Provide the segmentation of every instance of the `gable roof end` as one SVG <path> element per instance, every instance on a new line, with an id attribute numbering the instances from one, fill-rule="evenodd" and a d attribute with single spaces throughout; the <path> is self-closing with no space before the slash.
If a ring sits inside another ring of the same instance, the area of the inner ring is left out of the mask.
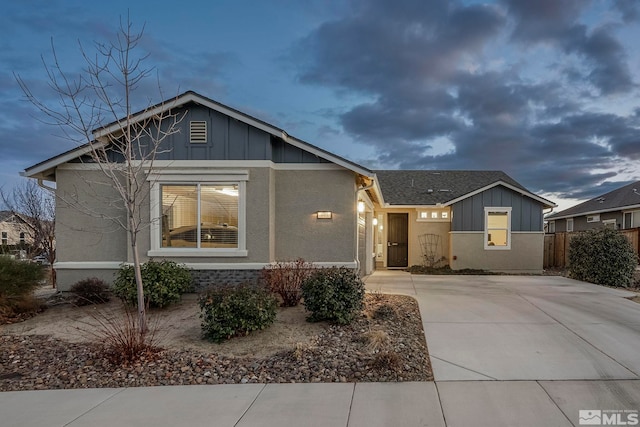
<path id="1" fill-rule="evenodd" d="M 387 206 L 447 206 L 499 185 L 506 187 L 514 191 L 538 201 L 546 208 L 556 207 L 554 203 L 530 192 L 524 187 L 505 173 L 500 171 L 428 170 L 381 170 L 376 172 Z"/>
<path id="2" fill-rule="evenodd" d="M 283 130 L 261 120 L 191 91 L 188 91 L 170 100 L 164 101 L 132 115 L 133 122 L 141 121 L 151 117 L 192 102 L 212 109 L 282 139 L 289 144 L 313 154 L 323 159 L 369 178 L 374 178 L 374 172 L 356 163 L 322 149 L 300 139 L 290 136 Z M 22 176 L 45 179 L 52 179 L 54 168 L 62 164 L 79 157 L 91 151 L 89 145 L 85 144 L 25 169 Z M 120 130 L 123 125 L 122 121 L 115 121 L 93 131 L 93 135 L 96 140 L 103 141 L 105 136 Z"/>

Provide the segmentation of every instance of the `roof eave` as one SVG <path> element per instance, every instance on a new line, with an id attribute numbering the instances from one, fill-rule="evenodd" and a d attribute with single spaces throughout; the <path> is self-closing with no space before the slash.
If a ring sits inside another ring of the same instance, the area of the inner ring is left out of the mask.
<path id="1" fill-rule="evenodd" d="M 552 215 L 545 218 L 547 220 L 554 220 L 572 218 L 583 216 L 606 213 L 611 212 L 623 211 L 636 209 L 640 209 L 640 203 L 635 205 L 628 205 L 598 210 L 588 211 L 571 214 L 558 216 L 554 216 Z"/>
<path id="2" fill-rule="evenodd" d="M 442 205 L 449 206 L 458 202 L 495 187 L 501 185 L 518 193 L 522 195 L 526 196 L 543 204 L 543 208 L 550 208 L 557 207 L 557 204 L 528 191 L 500 180 L 468 193 L 446 202 Z"/>

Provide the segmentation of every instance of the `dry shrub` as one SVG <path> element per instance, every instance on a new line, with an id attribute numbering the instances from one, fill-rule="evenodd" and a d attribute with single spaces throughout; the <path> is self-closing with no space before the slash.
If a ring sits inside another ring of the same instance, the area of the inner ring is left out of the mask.
<path id="1" fill-rule="evenodd" d="M 392 351 L 383 352 L 377 353 L 374 357 L 371 365 L 374 370 L 381 371 L 388 371 L 397 372 L 401 370 L 402 366 L 402 360 L 400 356 L 396 352 Z"/>
<path id="2" fill-rule="evenodd" d="M 81 306 L 85 305 L 102 304 L 108 302 L 110 299 L 111 294 L 109 286 L 107 283 L 100 279 L 95 277 L 91 277 L 82 280 L 76 283 L 71 287 L 70 292 L 76 295 L 75 304 Z"/>
<path id="3" fill-rule="evenodd" d="M 374 290 L 367 293 L 370 295 L 370 300 L 374 303 L 380 303 L 384 302 L 386 298 L 385 294 L 378 290 Z"/>
<path id="4" fill-rule="evenodd" d="M 122 312 L 109 312 L 97 310 L 92 314 L 93 324 L 87 323 L 79 330 L 85 335 L 100 346 L 102 356 L 114 364 L 121 365 L 141 360 L 154 359 L 161 351 L 159 333 L 161 329 L 157 319 L 147 320 L 148 329 L 144 332 L 139 328 L 138 315 L 133 309 L 124 304 Z"/>
<path id="5" fill-rule="evenodd" d="M 396 311 L 394 307 L 390 305 L 385 303 L 377 307 L 373 310 L 373 318 L 377 320 L 385 320 L 394 319 L 397 315 Z"/>
<path id="6" fill-rule="evenodd" d="M 12 297 L 0 296 L 0 324 L 14 323 L 23 321 L 45 310 L 46 306 L 42 301 L 31 294 Z"/>
<path id="7" fill-rule="evenodd" d="M 279 261 L 262 269 L 261 279 L 268 289 L 272 292 L 279 295 L 282 300 L 282 306 L 288 307 L 297 306 L 302 298 L 302 292 L 301 288 L 303 283 L 310 275 L 313 269 L 313 265 L 305 261 L 301 257 L 296 260 L 289 262 L 285 262 Z"/>
<path id="8" fill-rule="evenodd" d="M 382 348 L 389 344 L 390 338 L 386 331 L 380 330 L 372 330 L 362 334 L 363 342 L 366 346 L 366 350 L 371 353 L 377 353 Z"/>

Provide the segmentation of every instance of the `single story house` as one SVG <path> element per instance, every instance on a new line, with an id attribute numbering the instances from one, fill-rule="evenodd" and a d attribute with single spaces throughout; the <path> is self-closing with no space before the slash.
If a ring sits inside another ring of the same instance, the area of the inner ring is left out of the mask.
<path id="1" fill-rule="evenodd" d="M 148 226 L 138 236 L 141 259 L 170 259 L 193 268 L 197 283 L 240 282 L 255 277 L 264 266 L 276 261 L 304 258 L 318 266 L 347 266 L 369 275 L 376 267 L 401 268 L 426 262 L 450 264 L 453 269 L 476 268 L 499 271 L 538 272 L 542 270 L 543 245 L 543 211 L 555 204 L 531 193 L 502 172 L 470 171 L 374 171 L 291 136 L 279 128 L 191 91 L 132 117 L 140 122 L 166 108 L 180 115 L 179 132 L 168 136 L 153 164 L 145 171 L 148 200 L 142 213 Z M 113 201 L 119 199 L 89 155 L 89 146 L 81 146 L 25 169 L 23 176 L 56 183 L 57 280 L 61 291 L 87 276 L 98 276 L 110 281 L 121 264 L 132 261 L 127 233 L 107 218 L 123 221 L 124 212 Z M 95 140 L 104 143 L 120 130 L 117 122 L 94 131 Z M 83 213 L 66 201 L 73 200 L 91 207 L 98 215 Z"/>
<path id="2" fill-rule="evenodd" d="M 582 231 L 605 227 L 609 227 L 618 230 L 636 228 L 640 227 L 640 181 L 637 181 L 602 195 L 598 196 L 565 210 L 553 213 L 545 218 L 548 223 L 548 233 Z"/>

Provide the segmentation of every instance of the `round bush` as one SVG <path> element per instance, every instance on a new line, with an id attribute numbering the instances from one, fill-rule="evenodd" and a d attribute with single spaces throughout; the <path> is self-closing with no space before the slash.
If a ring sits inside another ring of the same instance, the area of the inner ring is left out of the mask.
<path id="1" fill-rule="evenodd" d="M 182 294 L 191 291 L 193 287 L 193 281 L 189 269 L 172 261 L 165 260 L 158 262 L 151 260 L 141 265 L 141 272 L 146 306 L 161 308 L 180 301 Z M 113 293 L 127 304 L 133 305 L 137 304 L 137 289 L 133 265 L 123 265 L 119 270 L 113 288 Z"/>
<path id="2" fill-rule="evenodd" d="M 362 308 L 365 295 L 364 284 L 354 270 L 344 267 L 336 268 L 318 269 L 302 285 L 303 302 L 307 311 L 311 313 L 307 320 L 312 321 L 321 321 L 325 320 L 341 324 L 347 324 L 351 322 Z"/>
<path id="3" fill-rule="evenodd" d="M 110 299 L 110 292 L 109 285 L 101 279 L 95 277 L 91 277 L 82 280 L 76 283 L 71 287 L 70 292 L 76 295 L 76 299 L 75 303 L 78 305 L 83 305 L 100 304 L 108 302 Z"/>
<path id="4" fill-rule="evenodd" d="M 276 297 L 264 288 L 258 287 L 241 286 L 236 287 L 211 289 L 200 296 L 199 301 L 201 312 L 200 316 L 202 320 L 201 326 L 204 338 L 218 343 L 235 336 L 246 335 L 253 331 L 265 329 L 275 321 L 278 302 Z"/>
<path id="5" fill-rule="evenodd" d="M 604 228 L 597 230 L 585 232 L 575 236 L 571 239 L 569 249 L 569 268 L 571 277 L 576 279 L 609 286 L 627 287 L 631 283 L 634 271 L 638 264 L 638 259 L 634 252 L 631 244 L 624 235 L 614 230 Z"/>

